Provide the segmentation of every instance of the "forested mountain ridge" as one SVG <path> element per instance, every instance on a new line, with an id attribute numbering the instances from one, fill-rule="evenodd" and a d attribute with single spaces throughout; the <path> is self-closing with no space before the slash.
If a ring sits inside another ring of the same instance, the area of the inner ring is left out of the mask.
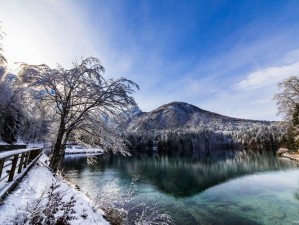
<path id="1" fill-rule="evenodd" d="M 222 148 L 231 149 L 241 148 L 256 149 L 265 149 L 275 151 L 283 143 L 289 144 L 289 139 L 286 127 L 284 122 L 254 120 L 233 118 L 204 110 L 190 104 L 182 102 L 172 102 L 147 113 L 143 112 L 130 117 L 130 121 L 126 124 L 126 134 L 133 148 L 140 148 L 157 146 L 160 149 L 178 149 L 189 154 L 197 154 L 204 151 L 209 151 Z"/>

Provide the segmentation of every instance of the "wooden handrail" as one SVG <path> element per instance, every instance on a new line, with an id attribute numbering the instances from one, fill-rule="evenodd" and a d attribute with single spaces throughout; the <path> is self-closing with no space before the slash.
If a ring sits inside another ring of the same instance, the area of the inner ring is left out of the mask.
<path id="1" fill-rule="evenodd" d="M 41 148 L 33 148 L 29 149 L 22 149 L 9 151 L 5 152 L 1 152 L 0 155 L 0 160 L 4 158 L 10 157 L 15 155 L 18 154 L 26 152 L 30 152 L 34 150 L 41 150 Z"/>
<path id="2" fill-rule="evenodd" d="M 0 181 L 4 180 L 7 176 L 8 178 L 7 182 L 13 181 L 16 171 L 18 172 L 16 173 L 22 173 L 22 170 L 27 167 L 27 165 L 35 159 L 41 154 L 42 150 L 42 148 L 32 148 L 30 149 L 22 149 L 5 152 L 0 153 Z M 9 173 L 7 174 L 9 175 L 5 175 L 5 172 Z"/>

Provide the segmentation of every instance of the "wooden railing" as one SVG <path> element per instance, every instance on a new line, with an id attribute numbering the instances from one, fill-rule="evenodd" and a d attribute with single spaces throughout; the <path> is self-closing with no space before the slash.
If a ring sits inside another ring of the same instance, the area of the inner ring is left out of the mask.
<path id="1" fill-rule="evenodd" d="M 18 174 L 21 174 L 23 169 L 24 169 L 31 164 L 34 160 L 38 158 L 42 151 L 42 148 L 33 148 L 31 149 L 23 149 L 4 152 L 0 153 L 0 183 L 4 181 L 5 181 L 6 178 L 8 182 L 13 181 L 15 176 Z"/>
<path id="2" fill-rule="evenodd" d="M 13 144 L 14 145 L 6 144 L 8 145 L 4 144 L 5 145 L 1 144 L 0 147 L 0 152 L 11 151 L 11 150 L 26 149 L 27 147 L 27 145 L 25 144 L 22 145 L 18 144 L 19 145 Z"/>

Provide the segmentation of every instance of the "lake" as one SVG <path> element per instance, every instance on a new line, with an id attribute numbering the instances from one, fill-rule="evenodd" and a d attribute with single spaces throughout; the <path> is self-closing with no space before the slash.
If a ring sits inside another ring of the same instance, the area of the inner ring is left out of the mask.
<path id="1" fill-rule="evenodd" d="M 83 192 L 93 196 L 109 181 L 117 179 L 120 186 L 127 187 L 130 183 L 133 176 L 140 176 L 136 183 L 137 190 L 132 203 L 136 204 L 143 202 L 151 206 L 157 205 L 160 211 L 169 213 L 177 225 L 216 224 L 299 224 L 299 167 L 290 160 L 276 157 L 269 153 L 263 152 L 255 153 L 219 151 L 219 153 L 198 158 L 192 158 L 153 154 L 136 154 L 132 157 L 126 158 L 120 156 L 104 155 L 96 157 L 94 164 L 88 164 L 86 156 L 67 156 L 63 162 L 63 166 L 67 179 L 79 186 Z"/>

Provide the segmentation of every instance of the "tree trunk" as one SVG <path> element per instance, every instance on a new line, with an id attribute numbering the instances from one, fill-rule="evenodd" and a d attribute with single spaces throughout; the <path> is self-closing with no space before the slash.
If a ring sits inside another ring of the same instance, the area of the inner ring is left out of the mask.
<path id="1" fill-rule="evenodd" d="M 65 133 L 65 126 L 64 117 L 62 116 L 56 140 L 54 147 L 53 154 L 50 161 L 50 166 L 52 169 L 54 173 L 56 173 L 58 169 L 60 163 L 63 155 L 63 147 L 62 145 L 63 137 Z"/>
<path id="2" fill-rule="evenodd" d="M 65 155 L 65 151 L 67 142 L 72 131 L 72 129 L 68 129 L 65 133 L 65 136 L 63 142 L 62 140 L 61 151 L 61 155 L 59 163 L 58 167 L 60 164 L 61 164 Z"/>

